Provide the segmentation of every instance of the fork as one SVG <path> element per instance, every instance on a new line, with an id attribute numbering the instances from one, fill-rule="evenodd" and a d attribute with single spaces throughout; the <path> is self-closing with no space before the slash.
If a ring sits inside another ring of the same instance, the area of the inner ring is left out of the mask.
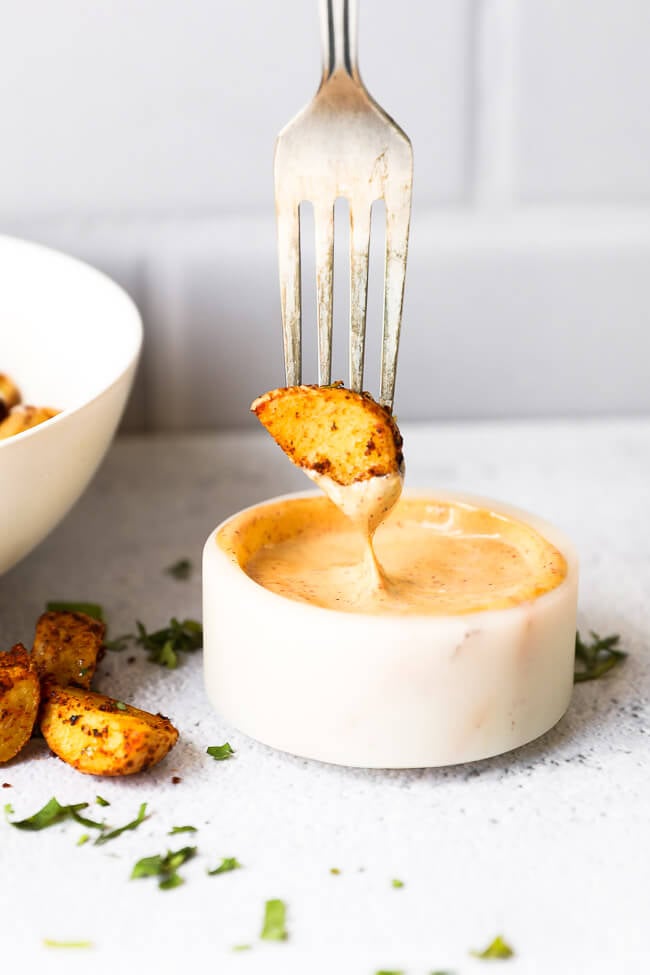
<path id="1" fill-rule="evenodd" d="M 349 383 L 352 390 L 361 391 L 363 386 L 371 209 L 374 200 L 384 199 L 386 211 L 386 239 L 380 393 L 380 402 L 392 411 L 401 323 L 410 219 L 413 163 L 411 143 L 406 135 L 369 94 L 360 79 L 356 58 L 357 0 L 320 0 L 323 65 L 322 79 L 315 97 L 280 133 L 276 143 L 274 167 L 285 368 L 287 385 L 301 384 L 301 334 L 300 205 L 311 201 L 314 212 L 317 285 L 318 385 L 331 384 L 333 296 L 334 200 L 345 197 L 350 208 L 350 308 Z"/>

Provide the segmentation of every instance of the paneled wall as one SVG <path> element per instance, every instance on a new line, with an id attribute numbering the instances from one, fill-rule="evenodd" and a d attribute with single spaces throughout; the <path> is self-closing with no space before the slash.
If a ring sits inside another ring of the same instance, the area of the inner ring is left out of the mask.
<path id="1" fill-rule="evenodd" d="M 641 0 L 360 0 L 360 67 L 369 89 L 412 137 L 416 167 L 412 237 L 396 408 L 401 418 L 649 412 L 650 406 L 650 4 Z M 0 41 L 2 144 L 0 156 L 0 230 L 49 243 L 96 263 L 126 286 L 144 311 L 147 347 L 127 422 L 131 428 L 153 429 L 245 425 L 249 401 L 258 391 L 283 382 L 271 172 L 273 142 L 278 129 L 310 98 L 319 80 L 319 49 L 317 0 L 22 0 L 5 11 Z M 380 221 L 372 268 L 368 386 L 376 389 L 381 237 Z M 345 230 L 341 223 L 338 256 L 336 374 L 345 377 Z M 314 357 L 311 258 L 307 247 L 305 274 L 307 378 L 312 378 Z"/>

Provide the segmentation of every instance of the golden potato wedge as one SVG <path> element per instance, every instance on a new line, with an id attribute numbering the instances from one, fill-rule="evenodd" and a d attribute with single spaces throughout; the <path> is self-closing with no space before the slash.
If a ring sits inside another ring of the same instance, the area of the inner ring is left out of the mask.
<path id="1" fill-rule="evenodd" d="M 40 698 L 40 683 L 28 653 L 22 644 L 17 644 L 10 651 L 0 653 L 0 763 L 6 762 L 15 756 L 30 738 L 38 714 Z"/>
<path id="2" fill-rule="evenodd" d="M 58 685 L 65 686 L 73 684 L 86 689 L 90 688 L 103 644 L 106 628 L 104 623 L 83 613 L 74 611 L 52 611 L 42 614 L 37 622 L 32 653 L 34 664 L 41 679 L 51 677 Z"/>
<path id="3" fill-rule="evenodd" d="M 343 485 L 370 478 L 399 472 L 403 463 L 402 438 L 391 414 L 367 393 L 355 393 L 340 385 L 328 386 L 305 385 L 275 389 L 261 396 L 253 402 L 251 409 L 279 445 L 297 466 L 315 471 Z"/>
<path id="4" fill-rule="evenodd" d="M 13 381 L 8 375 L 0 373 L 0 400 L 3 400 L 6 406 L 9 410 L 21 402 L 21 395 L 20 391 Z"/>
<path id="5" fill-rule="evenodd" d="M 8 438 L 36 426 L 57 415 L 60 411 L 47 407 L 38 407 L 26 405 L 14 407 L 6 418 L 0 422 L 0 439 Z"/>
<path id="6" fill-rule="evenodd" d="M 58 757 L 80 771 L 88 774 L 108 776 L 119 776 L 137 773 L 158 763 L 171 750 L 178 738 L 178 732 L 166 716 L 152 714 L 99 694 L 71 686 L 63 688 L 50 681 L 45 681 L 42 688 L 42 702 L 39 720 L 42 733 L 49 747 Z"/>

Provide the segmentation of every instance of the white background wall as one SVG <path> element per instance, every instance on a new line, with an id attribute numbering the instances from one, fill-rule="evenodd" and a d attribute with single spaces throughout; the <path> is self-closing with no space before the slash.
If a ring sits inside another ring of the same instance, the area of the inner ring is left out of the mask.
<path id="1" fill-rule="evenodd" d="M 650 3 L 641 0 L 360 0 L 360 66 L 370 91 L 410 134 L 415 148 L 416 177 L 411 248 L 396 408 L 400 418 L 650 412 Z M 95 262 L 128 288 L 144 312 L 147 334 L 146 353 L 128 421 L 132 429 L 246 424 L 248 403 L 257 392 L 283 382 L 271 172 L 273 142 L 278 129 L 311 97 L 319 78 L 317 0 L 22 0 L 6 6 L 0 38 L 0 230 L 44 241 Z M 378 327 L 379 276 L 371 270 L 371 331 Z M 345 295 L 337 299 L 340 329 L 345 330 Z M 342 349 L 336 350 L 337 375 L 345 376 Z M 377 388 L 371 367 L 368 386 Z"/>

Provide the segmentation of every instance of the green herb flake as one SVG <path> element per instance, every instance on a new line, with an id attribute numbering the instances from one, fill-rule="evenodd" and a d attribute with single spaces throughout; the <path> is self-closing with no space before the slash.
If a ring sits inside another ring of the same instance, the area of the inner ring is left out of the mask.
<path id="1" fill-rule="evenodd" d="M 588 644 L 583 641 L 579 632 L 576 633 L 574 682 L 577 683 L 597 679 L 603 676 L 626 658 L 627 654 L 619 648 L 620 636 L 616 634 L 603 638 L 591 630 L 592 643 Z"/>
<path id="2" fill-rule="evenodd" d="M 12 825 L 18 829 L 33 831 L 38 831 L 52 826 L 69 818 L 73 818 L 85 825 L 99 826 L 92 821 L 86 820 L 79 815 L 79 811 L 87 808 L 88 803 L 81 803 L 73 805 L 62 806 L 54 796 L 38 811 L 31 816 L 19 821 L 10 821 Z M 9 814 L 13 813 L 13 809 L 5 807 L 5 812 Z"/>
<path id="3" fill-rule="evenodd" d="M 134 641 L 149 652 L 148 659 L 152 662 L 173 670 L 178 665 L 180 652 L 192 652 L 201 648 L 203 644 L 203 629 L 202 624 L 195 620 L 187 619 L 181 621 L 172 617 L 168 626 L 150 633 L 140 621 L 136 621 L 137 633 Z"/>
<path id="4" fill-rule="evenodd" d="M 165 573 L 170 575 L 177 580 L 181 581 L 185 581 L 189 579 L 193 571 L 193 563 L 187 558 L 182 558 L 177 561 L 165 569 Z"/>
<path id="5" fill-rule="evenodd" d="M 378 970 L 374 975 L 405 975 L 404 970 Z"/>
<path id="6" fill-rule="evenodd" d="M 210 746 L 206 749 L 206 752 L 217 761 L 222 761 L 231 758 L 235 753 L 230 744 L 227 742 L 222 745 Z"/>
<path id="7" fill-rule="evenodd" d="M 284 902 L 279 899 L 266 900 L 264 918 L 262 930 L 260 936 L 261 939 L 273 941 L 282 941 L 287 940 L 288 934 L 286 927 L 286 907 Z"/>
<path id="8" fill-rule="evenodd" d="M 9 823 L 10 822 L 8 818 L 9 816 L 14 814 L 14 810 L 11 803 L 6 803 L 3 808 L 5 817 Z"/>
<path id="9" fill-rule="evenodd" d="M 232 946 L 231 951 L 238 952 L 247 951 L 252 949 L 252 944 L 239 944 Z"/>
<path id="10" fill-rule="evenodd" d="M 182 885 L 185 881 L 178 873 L 178 869 L 185 863 L 192 859 L 197 854 L 197 847 L 186 847 L 174 852 L 168 851 L 165 856 L 159 855 L 143 858 L 136 863 L 131 874 L 131 879 L 155 876 L 159 878 L 159 889 L 164 890 L 169 890 Z"/>
<path id="11" fill-rule="evenodd" d="M 124 712 L 128 710 L 128 707 L 124 702 L 120 701 L 116 701 L 115 704 L 116 709 Z"/>
<path id="12" fill-rule="evenodd" d="M 46 603 L 46 610 L 49 612 L 74 612 L 83 613 L 100 621 L 104 622 L 104 612 L 102 606 L 94 603 L 82 602 L 51 601 Z"/>
<path id="13" fill-rule="evenodd" d="M 77 842 L 76 846 L 81 846 L 88 842 L 90 838 L 89 834 L 85 833 L 80 836 Z"/>
<path id="14" fill-rule="evenodd" d="M 400 880 L 395 878 L 396 879 L 393 879 L 391 883 L 393 888 L 398 889 L 402 888 L 405 886 L 404 882 Z"/>
<path id="15" fill-rule="evenodd" d="M 93 947 L 93 943 L 89 940 L 69 941 L 63 941 L 47 938 L 43 938 L 43 944 L 45 947 L 56 948 L 89 948 Z"/>
<path id="16" fill-rule="evenodd" d="M 241 863 L 234 857 L 227 857 L 222 859 L 221 864 L 211 870 L 207 870 L 207 874 L 211 876 L 233 871 L 242 867 Z"/>
<path id="17" fill-rule="evenodd" d="M 134 830 L 143 822 L 146 817 L 147 802 L 141 804 L 137 815 L 135 819 L 121 827 L 112 830 L 99 836 L 95 842 L 96 845 L 105 843 L 117 837 L 127 831 Z"/>
<path id="18" fill-rule="evenodd" d="M 197 832 L 197 828 L 193 826 L 189 825 L 183 826 L 173 826 L 168 835 L 173 835 L 181 833 L 192 832 Z"/>
<path id="19" fill-rule="evenodd" d="M 501 935 L 497 935 L 493 940 L 486 948 L 481 951 L 473 950 L 469 953 L 475 957 L 482 960 L 507 960 L 514 956 L 514 951 L 508 944 Z"/>
<path id="20" fill-rule="evenodd" d="M 335 875 L 337 876 L 341 874 L 341 870 L 339 868 L 333 867 L 334 868 L 330 868 L 330 874 Z"/>
<path id="21" fill-rule="evenodd" d="M 110 802 L 101 796 L 97 794 L 95 801 L 97 805 L 104 807 L 110 806 Z"/>

